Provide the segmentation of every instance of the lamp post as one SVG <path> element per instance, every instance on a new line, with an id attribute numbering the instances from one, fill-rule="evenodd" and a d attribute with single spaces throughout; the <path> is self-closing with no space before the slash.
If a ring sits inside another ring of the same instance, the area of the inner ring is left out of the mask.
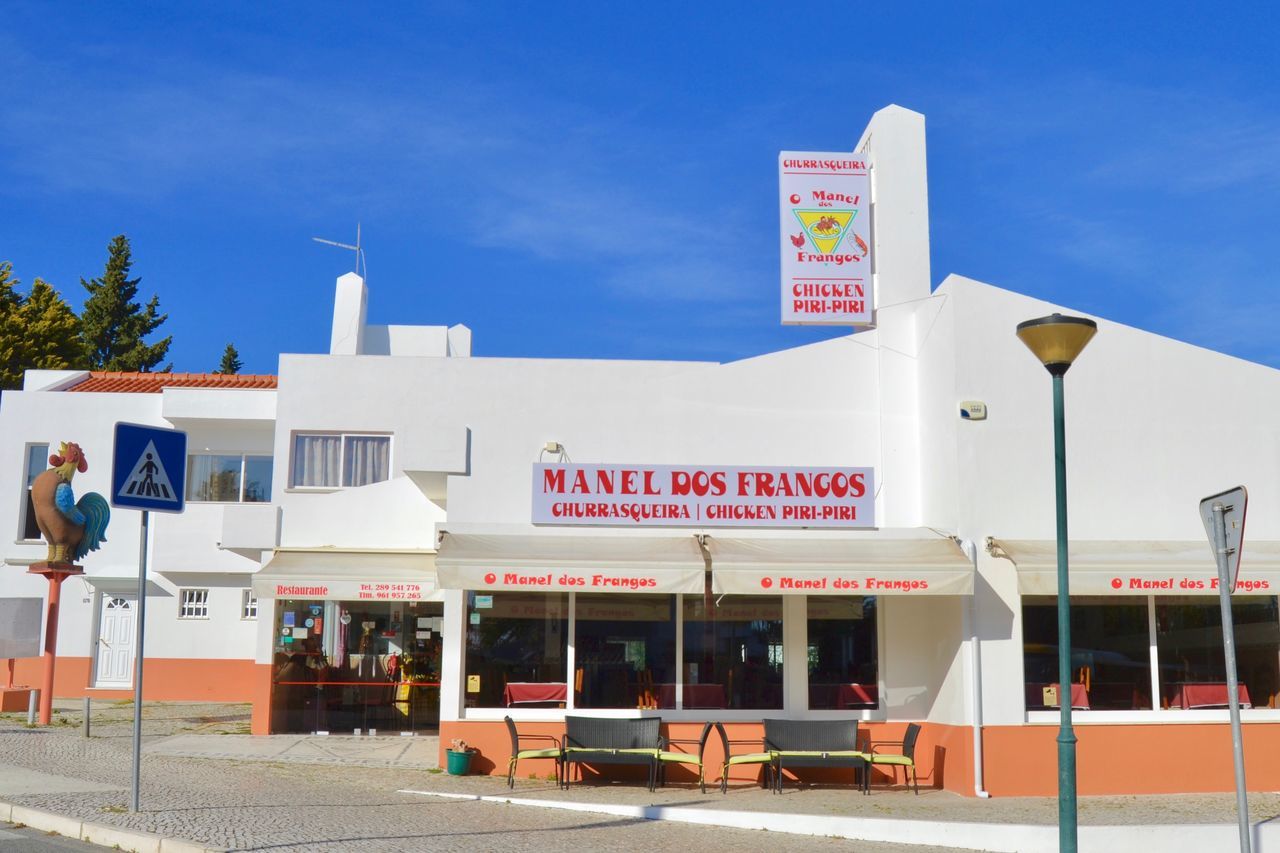
<path id="1" fill-rule="evenodd" d="M 1057 738 L 1058 748 L 1059 849 L 1064 853 L 1074 853 L 1077 849 L 1076 744 L 1071 719 L 1071 650 L 1067 519 L 1063 377 L 1074 361 L 1097 332 L 1097 323 L 1084 318 L 1055 314 L 1019 323 L 1016 334 L 1051 374 L 1053 388 L 1057 539 L 1058 613 L 1058 633 L 1060 730 Z"/>

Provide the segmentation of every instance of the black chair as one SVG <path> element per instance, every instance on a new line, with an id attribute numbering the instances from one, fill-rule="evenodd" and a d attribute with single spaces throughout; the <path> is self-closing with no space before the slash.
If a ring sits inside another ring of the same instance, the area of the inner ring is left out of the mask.
<path id="1" fill-rule="evenodd" d="M 911 780 L 914 787 L 915 794 L 918 795 L 918 784 L 914 754 L 917 739 L 921 729 L 920 725 L 912 723 L 907 726 L 904 738 L 900 741 L 877 741 L 871 743 L 868 759 L 871 765 L 890 766 L 894 768 L 894 781 L 896 785 L 896 766 L 903 766 L 905 779 L 905 769 L 909 768 L 911 772 Z M 875 748 L 882 745 L 887 746 L 900 746 L 900 752 L 896 754 L 875 754 Z M 869 792 L 869 771 L 864 779 L 864 790 Z"/>
<path id="2" fill-rule="evenodd" d="M 705 776 L 704 757 L 706 744 L 710 733 L 713 727 L 712 723 L 706 722 L 700 736 L 697 740 L 670 739 L 665 742 L 664 746 L 677 743 L 688 744 L 697 744 L 699 751 L 695 754 L 688 752 L 660 749 L 657 754 L 659 780 L 658 785 L 665 785 L 665 773 L 667 765 L 671 763 L 681 763 L 695 765 L 698 769 L 701 792 L 705 794 Z"/>
<path id="3" fill-rule="evenodd" d="M 504 718 L 511 740 L 511 755 L 509 761 L 507 782 L 509 789 L 514 788 L 514 778 L 518 760 L 523 759 L 540 759 L 551 758 L 555 761 L 557 785 L 561 785 L 563 758 L 563 753 L 560 740 L 550 735 L 519 735 L 514 722 L 509 715 Z M 555 744 L 554 748 L 521 749 L 521 739 L 526 740 L 549 741 Z"/>
<path id="4" fill-rule="evenodd" d="M 763 719 L 765 735 L 764 742 L 765 750 L 773 754 L 775 792 L 782 793 L 784 767 L 849 767 L 862 774 L 860 780 L 865 794 L 868 755 L 860 750 L 857 740 L 857 720 L 789 720 Z"/>
<path id="5" fill-rule="evenodd" d="M 731 744 L 740 743 L 755 743 L 755 741 L 730 741 L 722 723 L 716 722 L 714 726 L 720 737 L 724 758 L 721 769 L 721 793 L 726 795 L 728 784 L 728 771 L 731 766 L 751 764 L 759 764 L 763 765 L 765 785 L 772 788 L 772 780 L 770 774 L 772 770 L 774 757 L 771 752 L 756 752 L 731 755 Z"/>
<path id="6" fill-rule="evenodd" d="M 648 769 L 648 788 L 654 791 L 657 773 L 658 755 L 662 748 L 660 731 L 661 719 L 657 717 L 618 719 L 574 716 L 565 716 L 566 731 L 563 743 L 564 771 L 562 786 L 568 790 L 572 765 L 589 764 L 593 765 L 618 764 L 645 765 Z"/>

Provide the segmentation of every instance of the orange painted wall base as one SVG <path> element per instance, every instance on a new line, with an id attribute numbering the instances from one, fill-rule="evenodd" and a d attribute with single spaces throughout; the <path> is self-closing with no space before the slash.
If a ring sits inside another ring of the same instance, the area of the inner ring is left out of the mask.
<path id="1" fill-rule="evenodd" d="M 255 699 L 253 687 L 256 665 L 253 661 L 230 659 L 181 659 L 147 658 L 144 664 L 144 700 L 170 701 L 249 702 Z M 90 658 L 59 655 L 56 662 L 54 692 L 55 698 L 73 698 L 132 699 L 133 688 L 103 690 L 91 687 L 92 663 Z M 42 659 L 18 659 L 14 678 L 28 685 L 41 683 Z"/>

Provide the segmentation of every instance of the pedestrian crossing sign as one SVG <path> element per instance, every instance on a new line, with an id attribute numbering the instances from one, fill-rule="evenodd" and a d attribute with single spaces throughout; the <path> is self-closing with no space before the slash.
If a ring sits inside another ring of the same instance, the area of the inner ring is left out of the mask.
<path id="1" fill-rule="evenodd" d="M 187 435 L 184 431 L 118 422 L 115 429 L 115 444 L 112 473 L 111 506 L 175 513 L 184 510 Z"/>

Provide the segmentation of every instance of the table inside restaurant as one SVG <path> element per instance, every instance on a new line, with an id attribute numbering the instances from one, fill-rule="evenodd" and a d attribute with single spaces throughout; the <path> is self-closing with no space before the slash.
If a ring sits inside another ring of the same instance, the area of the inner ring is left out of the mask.
<path id="1" fill-rule="evenodd" d="M 688 709 L 722 709 L 726 707 L 726 700 L 724 684 L 685 684 L 683 688 L 683 708 Z M 675 708 L 675 684 L 662 683 L 657 685 L 659 708 Z"/>
<path id="2" fill-rule="evenodd" d="M 844 683 L 810 683 L 809 688 L 810 709 L 847 709 L 874 708 L 878 706 L 878 686 L 874 684 Z"/>
<path id="3" fill-rule="evenodd" d="M 559 703 L 563 705 L 567 700 L 567 683 L 561 682 L 510 682 L 504 686 L 504 701 L 507 707 L 525 704 L 536 704 Z"/>
<path id="4" fill-rule="evenodd" d="M 1060 686 L 1056 683 L 1027 683 L 1026 688 L 1026 702 L 1028 710 L 1060 709 L 1060 703 L 1047 703 L 1044 693 L 1046 688 L 1051 688 L 1055 690 Z M 1088 690 L 1085 685 L 1080 683 L 1071 683 L 1071 708 L 1081 710 L 1090 710 Z"/>
<path id="5" fill-rule="evenodd" d="M 1226 682 L 1182 682 L 1173 684 L 1168 695 L 1168 708 L 1176 709 L 1226 708 L 1229 704 L 1229 696 Z M 1240 708 L 1252 708 L 1250 697 L 1246 684 L 1237 683 Z"/>

